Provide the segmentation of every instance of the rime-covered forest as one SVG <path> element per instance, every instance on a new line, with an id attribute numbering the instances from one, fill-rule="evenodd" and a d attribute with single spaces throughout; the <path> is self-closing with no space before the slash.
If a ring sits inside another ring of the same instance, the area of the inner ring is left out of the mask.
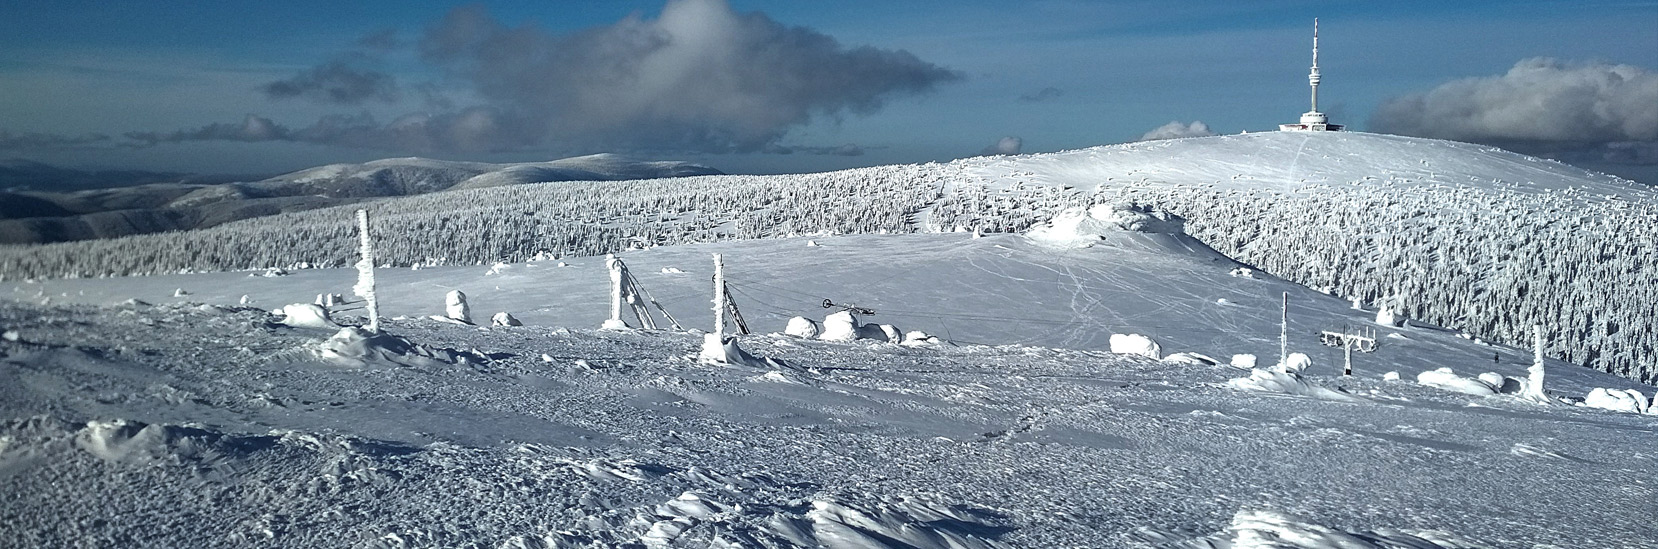
<path id="1" fill-rule="evenodd" d="M 993 186 L 957 164 L 877 167 L 828 173 L 778 176 L 706 176 L 671 180 L 543 184 L 460 191 L 378 202 L 369 206 L 382 263 L 389 266 L 486 263 L 602 254 L 637 247 L 821 233 L 935 232 L 975 228 L 987 232 L 1020 232 L 1066 208 L 1130 201 L 1166 209 L 1186 218 L 1188 232 L 1238 260 L 1327 293 L 1393 309 L 1413 318 L 1499 342 L 1527 347 L 1532 324 L 1544 326 L 1551 355 L 1650 383 L 1658 383 L 1658 334 L 1653 329 L 1653 305 L 1658 302 L 1658 203 L 1524 188 L 1333 185 L 1313 194 L 1212 188 L 1204 186 L 1120 182 L 1084 191 L 1049 185 Z M 260 218 L 205 230 L 61 244 L 0 247 L 0 272 L 9 277 L 83 277 L 288 267 L 341 267 L 355 260 L 352 208 L 335 208 Z"/>

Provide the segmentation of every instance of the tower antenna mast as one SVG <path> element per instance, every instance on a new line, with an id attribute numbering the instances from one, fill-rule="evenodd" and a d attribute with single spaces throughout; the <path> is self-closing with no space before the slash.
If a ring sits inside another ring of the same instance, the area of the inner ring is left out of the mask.
<path id="1" fill-rule="evenodd" d="M 1311 89 L 1311 112 L 1318 112 L 1318 88 L 1321 78 L 1318 63 L 1318 20 L 1315 18 L 1313 37 L 1312 62 L 1311 69 L 1309 75 L 1309 81 Z"/>
<path id="2" fill-rule="evenodd" d="M 1339 124 L 1330 124 L 1327 115 L 1318 111 L 1318 88 L 1321 81 L 1321 74 L 1318 62 L 1318 21 L 1315 17 L 1313 33 L 1312 65 L 1308 76 L 1311 92 L 1311 110 L 1303 114 L 1297 123 L 1280 125 L 1280 131 L 1339 131 L 1344 127 Z"/>

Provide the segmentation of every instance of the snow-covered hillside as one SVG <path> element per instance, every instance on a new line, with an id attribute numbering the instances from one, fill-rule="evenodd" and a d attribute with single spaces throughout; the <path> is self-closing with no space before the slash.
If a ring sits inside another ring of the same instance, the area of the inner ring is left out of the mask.
<path id="1" fill-rule="evenodd" d="M 331 269 L 10 282 L 0 380 L 0 535 L 28 546 L 115 545 L 413 547 L 1413 547 L 1639 547 L 1653 536 L 1648 503 L 1658 498 L 1650 473 L 1658 462 L 1658 416 L 1567 406 L 1596 388 L 1639 389 L 1634 382 L 1550 360 L 1547 365 L 1550 406 L 1506 394 L 1475 396 L 1415 382 L 1422 374 L 1446 366 L 1467 383 L 1482 372 L 1524 378 L 1529 351 L 1484 344 L 1432 325 L 1376 326 L 1374 312 L 1243 267 L 1179 233 L 1180 219 L 1133 209 L 1098 208 L 1064 215 L 1028 235 L 913 234 L 790 238 L 656 247 L 619 254 L 641 287 L 688 328 L 708 328 L 710 253 L 722 253 L 733 296 L 756 333 L 737 343 L 769 364 L 702 365 L 695 331 L 602 331 L 610 286 L 602 257 L 578 257 L 498 265 L 381 269 L 375 275 L 388 338 L 364 340 L 280 324 L 264 310 L 350 290 L 355 271 Z M 778 334 L 791 316 L 824 319 L 823 298 L 875 310 L 863 319 L 944 339 L 922 345 L 805 339 Z M 1309 355 L 1312 365 L 1296 376 L 1228 366 L 1237 353 L 1277 362 L 1279 299 L 1290 294 L 1290 351 Z M 1355 356 L 1355 376 L 1340 376 L 1341 351 L 1318 344 L 1317 331 L 1366 326 L 1375 330 L 1381 346 Z M 476 327 L 434 319 L 451 289 L 466 292 L 476 319 L 510 311 L 524 326 Z M 1148 335 L 1168 360 L 1109 353 L 1111 334 Z M 357 323 L 360 303 L 336 305 L 335 321 Z"/>
<path id="2" fill-rule="evenodd" d="M 654 245 L 823 233 L 932 232 L 974 228 L 989 232 L 1022 231 L 1066 208 L 1137 201 L 1183 215 L 1190 233 L 1231 257 L 1298 283 L 1502 342 L 1525 345 L 1535 324 L 1548 331 L 1548 354 L 1648 382 L 1658 378 L 1658 337 L 1651 316 L 1658 293 L 1658 201 L 1647 187 L 1549 161 L 1468 144 L 1371 134 L 1290 132 L 1135 143 L 1050 154 L 969 159 L 947 164 L 878 167 L 822 174 L 692 177 L 678 180 L 509 186 L 380 202 L 372 207 L 388 264 L 483 264 L 542 256 L 587 255 Z M 0 271 L 11 277 L 90 276 L 305 265 L 336 266 L 354 262 L 350 210 L 332 209 L 263 218 L 204 231 L 30 248 L 0 248 Z"/>
<path id="3" fill-rule="evenodd" d="M 674 161 L 638 161 L 614 154 L 596 154 L 543 162 L 497 164 L 413 158 L 384 159 L 358 164 L 336 164 L 307 169 L 240 186 L 256 194 L 285 196 L 315 194 L 333 197 L 364 197 L 408 196 L 447 190 L 546 182 L 631 180 L 718 174 L 718 170 L 690 163 Z"/>

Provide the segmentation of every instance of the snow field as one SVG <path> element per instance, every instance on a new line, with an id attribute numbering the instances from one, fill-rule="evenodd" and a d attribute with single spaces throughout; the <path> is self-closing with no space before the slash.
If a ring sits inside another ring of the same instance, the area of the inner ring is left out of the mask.
<path id="1" fill-rule="evenodd" d="M 1658 494 L 1638 473 L 1653 467 L 1652 424 L 1640 416 L 1526 406 L 1355 378 L 1306 378 L 1305 383 L 1348 395 L 1384 391 L 1396 400 L 1339 402 L 1234 391 L 1223 386 L 1236 370 L 1226 366 L 1175 365 L 1106 353 L 1023 346 L 910 347 L 759 336 L 743 340 L 753 352 L 788 363 L 786 371 L 698 365 L 694 334 L 468 327 L 418 318 L 385 323 L 389 333 L 431 349 L 465 349 L 471 358 L 407 364 L 370 358 L 357 366 L 322 360 L 311 350 L 328 332 L 273 324 L 265 311 L 166 305 L 117 309 L 77 306 L 44 309 L 0 305 L 0 317 L 29 336 L 7 345 L 0 413 L 17 418 L 0 425 L 1 534 L 29 545 L 117 544 L 534 547 L 564 544 L 799 547 L 1250 546 L 1251 540 L 1316 540 L 1291 547 L 1394 547 L 1410 538 L 1441 547 L 1530 544 L 1638 546 L 1649 532 L 1638 514 L 1606 500 L 1640 501 Z M 143 334 L 142 348 L 101 346 Z M 1538 503 L 1514 508 L 1518 496 Z"/>

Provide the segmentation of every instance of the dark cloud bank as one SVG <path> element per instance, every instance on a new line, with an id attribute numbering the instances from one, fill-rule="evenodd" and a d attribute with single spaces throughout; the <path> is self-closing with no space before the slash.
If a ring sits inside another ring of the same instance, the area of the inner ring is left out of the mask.
<path id="1" fill-rule="evenodd" d="M 252 114 L 240 123 L 223 123 L 173 132 L 134 132 L 125 136 L 140 145 L 206 140 L 286 141 L 421 152 L 488 152 L 540 148 L 722 152 L 802 152 L 813 154 L 861 155 L 857 145 L 829 147 L 784 146 L 778 142 L 792 128 L 815 118 L 874 114 L 892 97 L 926 92 L 962 76 L 901 50 L 846 46 L 810 28 L 785 26 L 759 13 L 736 13 L 722 0 L 670 0 L 658 19 L 630 17 L 615 24 L 559 36 L 532 25 L 509 27 L 475 6 L 457 9 L 427 29 L 411 45 L 422 61 L 453 82 L 461 82 L 479 103 L 464 108 L 434 109 L 383 122 L 366 115 L 329 116 L 306 128 L 289 128 Z M 398 101 L 405 93 L 393 77 L 359 62 L 404 44 L 383 30 L 338 59 L 261 88 L 270 99 L 301 99 L 339 106 Z"/>
<path id="2" fill-rule="evenodd" d="M 314 68 L 290 78 L 269 83 L 260 88 L 269 97 L 275 99 L 302 97 L 324 102 L 345 105 L 356 105 L 371 101 L 395 103 L 400 95 L 395 79 L 389 74 L 356 66 L 344 60 L 338 60 Z"/>
<path id="3" fill-rule="evenodd" d="M 1567 63 L 1545 58 L 1523 60 L 1501 76 L 1460 79 L 1426 92 L 1388 100 L 1375 111 L 1368 125 L 1373 131 L 1489 144 L 1512 150 L 1549 157 L 1603 169 L 1611 165 L 1658 166 L 1658 73 L 1634 66 L 1603 63 Z"/>

